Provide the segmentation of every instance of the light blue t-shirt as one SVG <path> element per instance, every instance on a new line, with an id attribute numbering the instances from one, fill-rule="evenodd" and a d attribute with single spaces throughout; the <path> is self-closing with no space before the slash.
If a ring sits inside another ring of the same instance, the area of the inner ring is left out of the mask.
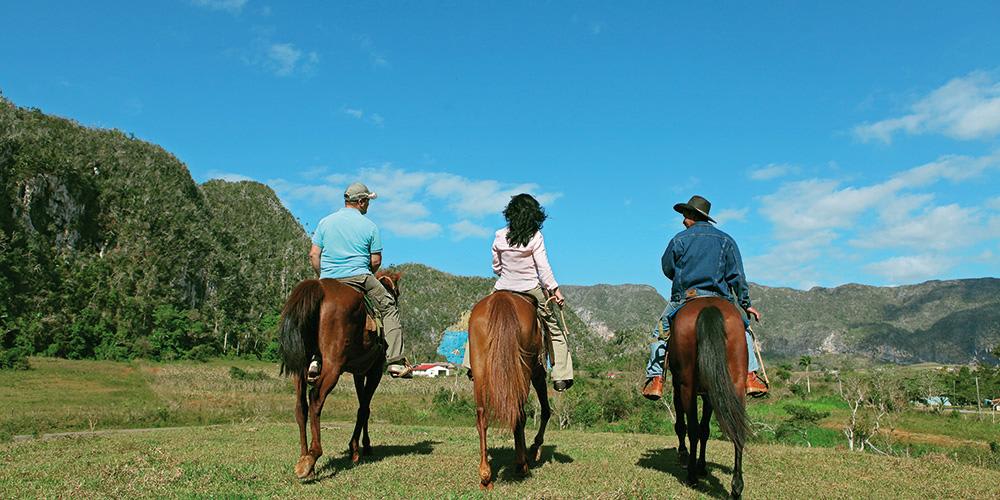
<path id="1" fill-rule="evenodd" d="M 370 273 L 370 254 L 382 252 L 382 244 L 379 231 L 375 224 L 356 209 L 345 207 L 327 216 L 320 221 L 312 237 L 312 242 L 321 249 L 320 270 L 320 278 L 342 278 Z"/>

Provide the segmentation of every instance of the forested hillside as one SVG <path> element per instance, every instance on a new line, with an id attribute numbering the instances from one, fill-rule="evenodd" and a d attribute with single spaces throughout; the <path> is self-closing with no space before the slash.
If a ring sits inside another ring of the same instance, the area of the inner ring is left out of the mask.
<path id="1" fill-rule="evenodd" d="M 231 350 L 241 353 L 264 351 L 275 314 L 290 286 L 308 274 L 306 240 L 299 225 L 280 204 L 271 189 L 259 184 L 213 181 L 204 186 L 196 185 L 186 167 L 167 151 L 114 130 L 94 130 L 0 99 L 0 324 L 4 351 L 67 357 L 124 358 L 138 356 L 160 359 L 207 356 Z"/>

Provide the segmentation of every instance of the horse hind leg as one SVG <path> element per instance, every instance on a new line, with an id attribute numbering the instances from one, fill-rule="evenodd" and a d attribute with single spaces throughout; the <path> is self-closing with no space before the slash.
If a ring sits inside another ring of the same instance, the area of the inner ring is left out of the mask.
<path id="1" fill-rule="evenodd" d="M 703 476 L 707 475 L 706 455 L 707 442 L 710 434 L 710 422 L 713 410 L 710 400 L 706 397 L 703 397 L 703 412 L 699 430 L 700 438 L 697 466 L 697 472 L 699 476 Z"/>
<path id="2" fill-rule="evenodd" d="M 690 452 L 688 455 L 687 478 L 686 480 L 687 484 L 692 486 L 696 484 L 698 480 L 697 465 L 697 447 L 700 428 L 698 424 L 697 403 L 697 397 L 692 389 L 692 397 L 689 399 L 690 403 L 686 409 L 688 424 L 687 429 L 688 438 L 691 448 Z"/>
<path id="3" fill-rule="evenodd" d="M 540 415 L 539 428 L 532 445 L 529 450 L 529 459 L 536 464 L 541 461 L 541 447 L 544 441 L 544 435 L 547 424 L 551 416 L 551 408 L 549 403 L 544 368 L 537 368 L 532 377 L 532 384 L 536 392 L 540 405 Z"/>
<path id="4" fill-rule="evenodd" d="M 489 462 L 489 458 L 487 454 L 487 447 L 486 436 L 488 424 L 486 411 L 482 404 L 481 398 L 477 397 L 477 428 L 480 440 L 480 464 L 479 468 L 480 486 L 483 490 L 493 490 L 492 475 L 492 471 Z"/>
<path id="5" fill-rule="evenodd" d="M 304 376 L 296 373 L 293 377 L 296 391 L 296 400 L 295 415 L 300 433 L 300 458 L 295 467 L 296 476 L 300 479 L 306 478 L 312 473 L 315 460 L 308 452 L 307 444 L 308 404 L 307 400 L 308 392 Z"/>
<path id="6" fill-rule="evenodd" d="M 309 417 L 311 421 L 312 441 L 307 455 L 300 458 L 300 465 L 304 465 L 303 461 L 307 461 L 308 471 L 307 476 L 312 475 L 316 461 L 323 455 L 320 428 L 320 416 L 325 400 L 330 392 L 336 385 L 341 374 L 341 366 L 335 366 L 331 363 L 324 366 L 317 384 L 309 394 Z"/>
<path id="7" fill-rule="evenodd" d="M 382 376 L 381 364 L 377 363 L 377 369 L 373 368 L 366 377 L 365 382 L 365 390 L 367 397 L 367 402 L 366 406 L 369 408 L 368 417 L 365 419 L 363 427 L 362 454 L 366 456 L 372 455 L 373 451 L 369 435 L 370 405 L 376 390 L 380 383 Z"/>
<path id="8" fill-rule="evenodd" d="M 675 387 L 673 393 L 673 402 L 676 415 L 676 420 L 674 427 L 678 440 L 678 461 L 682 467 L 687 467 L 688 455 L 688 450 L 686 444 L 687 435 L 686 416 L 686 411 L 687 405 L 683 403 L 682 391 Z"/>
<path id="9" fill-rule="evenodd" d="M 351 455 L 351 461 L 355 464 L 359 463 L 361 458 L 361 449 L 359 440 L 370 413 L 365 389 L 365 375 L 360 373 L 353 376 L 359 406 L 357 411 L 355 427 L 349 444 L 349 448 Z"/>
<path id="10" fill-rule="evenodd" d="M 521 475 L 527 475 L 529 470 L 528 463 L 526 445 L 525 432 L 526 416 L 522 408 L 519 420 L 513 429 L 515 444 L 515 464 L 517 473 Z"/>

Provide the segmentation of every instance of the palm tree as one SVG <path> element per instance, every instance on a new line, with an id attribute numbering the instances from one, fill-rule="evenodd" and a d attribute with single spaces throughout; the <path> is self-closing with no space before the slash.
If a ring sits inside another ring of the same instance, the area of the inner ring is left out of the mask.
<path id="1" fill-rule="evenodd" d="M 809 375 L 812 362 L 811 356 L 805 355 L 800 358 L 798 365 L 805 368 L 807 381 L 807 393 L 811 393 L 811 387 Z"/>

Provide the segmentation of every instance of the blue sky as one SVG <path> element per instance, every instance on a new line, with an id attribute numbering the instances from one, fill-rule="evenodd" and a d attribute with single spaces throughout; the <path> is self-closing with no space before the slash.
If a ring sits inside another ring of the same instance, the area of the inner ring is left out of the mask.
<path id="1" fill-rule="evenodd" d="M 1000 29 L 1000 4 L 993 2 L 923 5 L 913 2 L 762 3 L 570 2 L 407 2 L 301 3 L 248 0 L 179 0 L 155 2 L 7 2 L 0 39 L 0 89 L 9 100 L 94 126 L 120 129 L 163 146 L 187 164 L 196 180 L 249 178 L 270 184 L 308 230 L 340 202 L 347 183 L 361 179 L 381 194 L 369 214 L 383 229 L 387 263 L 420 262 L 457 274 L 489 274 L 491 234 L 504 223 L 499 213 L 509 196 L 524 190 L 538 195 L 551 214 L 544 230 L 556 276 L 563 283 L 646 283 L 667 291 L 658 260 L 670 237 L 682 228 L 672 205 L 698 193 L 711 200 L 721 227 L 739 241 L 750 280 L 769 285 L 801 288 L 857 283 L 885 285 L 1000 275 Z"/>

